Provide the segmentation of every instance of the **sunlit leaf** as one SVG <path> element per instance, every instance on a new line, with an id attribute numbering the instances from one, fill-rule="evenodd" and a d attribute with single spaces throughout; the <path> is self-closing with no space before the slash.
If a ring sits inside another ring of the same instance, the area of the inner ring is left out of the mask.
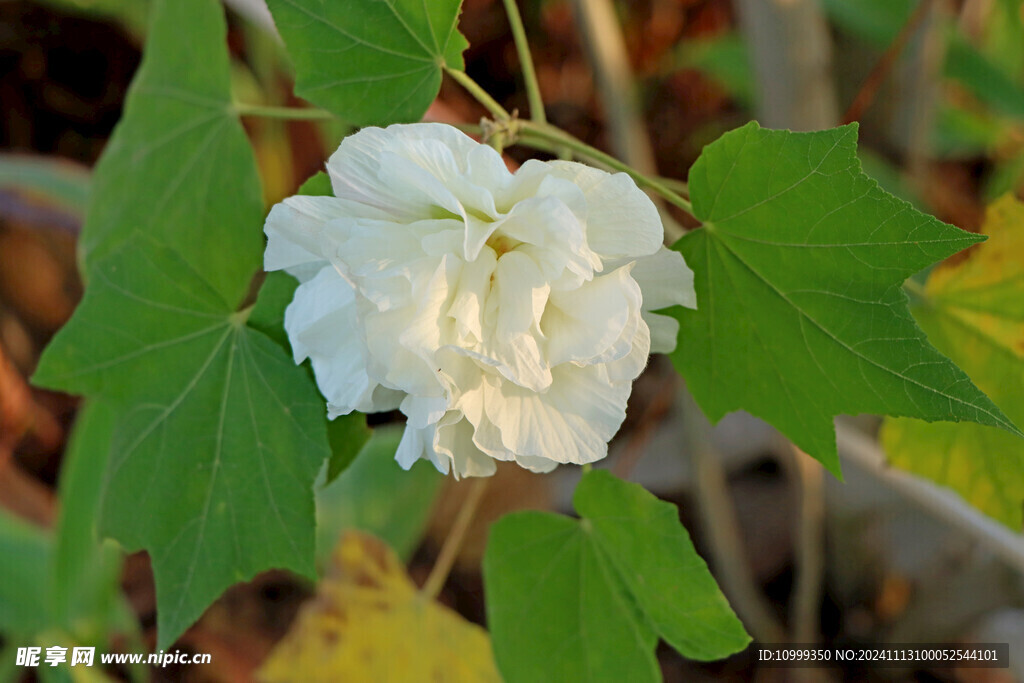
<path id="1" fill-rule="evenodd" d="M 861 172 L 856 156 L 857 125 L 812 133 L 765 130 L 752 122 L 709 145 L 689 173 L 693 206 L 704 227 L 683 237 L 676 245 L 696 274 L 697 310 L 675 309 L 681 328 L 673 360 L 708 418 L 716 421 L 730 411 L 744 409 L 774 425 L 838 475 L 833 419 L 836 414 L 872 413 L 994 425 L 1019 434 L 1014 426 L 960 369 L 930 345 L 911 317 L 901 284 L 913 274 L 983 238 L 938 221 L 881 190 L 875 182 Z"/>
<path id="2" fill-rule="evenodd" d="M 438 93 L 444 67 L 463 69 L 462 53 L 468 45 L 456 27 L 462 0 L 381 0 L 350 2 L 324 2 L 320 0 L 269 0 L 268 4 L 296 68 L 296 94 L 336 113 L 348 122 L 358 125 L 378 125 L 419 120 Z"/>
<path id="3" fill-rule="evenodd" d="M 260 679 L 268 683 L 307 683 L 343 681 L 433 681 L 439 683 L 483 683 L 500 681 L 485 630 L 419 593 L 393 552 L 384 544 L 368 535 L 352 532 L 345 536 L 336 550 L 332 569 L 319 587 L 317 598 L 303 609 L 291 631 L 275 649 L 260 671 Z"/>
<path id="4" fill-rule="evenodd" d="M 233 305 L 238 305 L 260 263 L 263 241 L 261 231 L 263 206 L 254 157 L 243 129 L 231 107 L 229 58 L 226 49 L 223 11 L 215 0 L 154 0 L 151 29 L 141 65 L 132 82 L 121 119 L 96 168 L 89 208 L 80 243 L 89 269 L 139 231 L 176 251 L 206 283 Z"/>
<path id="5" fill-rule="evenodd" d="M 970 253 L 970 258 L 935 269 L 928 280 L 924 297 L 913 305 L 912 313 L 937 347 L 965 369 L 976 383 L 1018 424 L 1024 423 L 1024 205 L 1008 196 L 989 208 L 984 229 L 991 239 Z M 972 424 L 927 424 L 913 419 L 889 420 L 883 425 L 882 441 L 891 462 L 956 490 L 977 508 L 1019 531 L 1024 522 L 1024 439 L 1001 430 Z"/>

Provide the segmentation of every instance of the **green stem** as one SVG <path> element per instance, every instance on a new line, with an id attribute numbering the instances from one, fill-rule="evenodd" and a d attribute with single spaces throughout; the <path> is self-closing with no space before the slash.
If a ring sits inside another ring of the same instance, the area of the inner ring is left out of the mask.
<path id="1" fill-rule="evenodd" d="M 536 123 L 546 123 L 546 116 L 538 82 L 532 58 L 521 17 L 515 0 L 504 0 L 504 4 L 512 32 L 526 88 L 531 118 Z"/>
<path id="2" fill-rule="evenodd" d="M 628 174 L 640 187 L 652 190 L 669 202 L 695 217 L 694 209 L 690 201 L 671 189 L 663 181 L 648 176 L 610 155 L 587 144 L 553 126 L 525 121 L 520 121 L 518 130 L 520 142 L 529 146 L 532 138 L 555 144 L 571 150 L 582 158 L 597 162 L 615 170 Z"/>
<path id="3" fill-rule="evenodd" d="M 234 112 L 240 116 L 251 116 L 269 118 L 295 120 L 329 120 L 337 118 L 326 110 L 311 108 L 302 108 L 275 106 L 268 106 L 236 102 L 232 105 Z"/>
<path id="4" fill-rule="evenodd" d="M 507 121 L 512 119 L 511 115 L 478 84 L 463 71 L 457 70 L 446 66 L 444 71 L 464 88 L 482 105 L 483 105 L 494 118 L 500 121 Z"/>

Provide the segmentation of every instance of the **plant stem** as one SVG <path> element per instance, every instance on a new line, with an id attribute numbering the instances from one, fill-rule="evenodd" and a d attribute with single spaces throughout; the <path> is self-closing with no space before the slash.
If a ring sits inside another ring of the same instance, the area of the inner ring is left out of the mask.
<path id="1" fill-rule="evenodd" d="M 792 641 L 798 643 L 813 643 L 818 641 L 820 629 L 820 609 L 824 570 L 824 520 L 825 514 L 824 491 L 824 469 L 808 455 L 794 445 L 789 445 L 791 470 L 790 475 L 795 487 L 799 492 L 799 516 L 796 522 L 796 569 L 795 586 L 791 600 L 791 621 Z"/>
<path id="2" fill-rule="evenodd" d="M 436 561 L 426 581 L 420 591 L 421 595 L 429 600 L 437 597 L 444 585 L 451 570 L 470 524 L 490 479 L 486 477 L 481 477 L 474 480 L 446 538 Z"/>
<path id="3" fill-rule="evenodd" d="M 692 216 L 695 216 L 693 206 L 689 201 L 672 190 L 659 180 L 644 174 L 614 157 L 583 142 L 563 131 L 547 124 L 537 124 L 527 121 L 520 121 L 518 129 L 520 142 L 530 147 L 531 138 L 558 145 L 571 150 L 582 158 L 598 162 L 618 171 L 629 174 L 640 187 L 652 190 L 674 205 L 680 208 Z"/>
<path id="4" fill-rule="evenodd" d="M 337 118 L 329 112 L 321 109 L 274 106 L 269 106 L 235 102 L 233 106 L 234 112 L 241 116 L 251 116 L 267 118 L 294 120 L 329 120 Z"/>
<path id="5" fill-rule="evenodd" d="M 445 71 L 451 78 L 457 82 L 465 89 L 498 121 L 508 121 L 512 119 L 511 115 L 478 84 L 463 71 L 450 68 L 446 66 Z"/>
<path id="6" fill-rule="evenodd" d="M 504 5 L 509 21 L 523 76 L 529 104 L 531 120 L 538 123 L 546 123 L 546 117 L 542 98 L 532 58 L 521 17 L 515 0 L 504 0 Z"/>

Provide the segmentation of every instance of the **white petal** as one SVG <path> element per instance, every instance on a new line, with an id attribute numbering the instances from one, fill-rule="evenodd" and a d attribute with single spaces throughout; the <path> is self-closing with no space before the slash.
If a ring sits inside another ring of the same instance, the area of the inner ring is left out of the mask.
<path id="1" fill-rule="evenodd" d="M 664 230 L 656 207 L 647 195 L 637 187 L 633 179 L 623 173 L 610 174 L 579 163 L 564 161 L 550 162 L 553 174 L 571 181 L 582 189 L 587 203 L 587 237 L 590 247 L 604 258 L 636 257 L 652 254 L 661 246 L 664 238 Z"/>
<path id="2" fill-rule="evenodd" d="M 469 477 L 490 476 L 496 472 L 496 461 L 479 450 L 474 443 L 473 439 L 474 431 L 473 426 L 465 419 L 460 419 L 457 423 L 440 425 L 437 430 L 435 440 L 435 450 L 441 455 L 446 455 L 452 463 L 452 469 L 457 478 Z"/>
<path id="3" fill-rule="evenodd" d="M 674 305 L 680 305 L 693 309 L 697 308 L 693 272 L 688 266 L 679 252 L 662 247 L 658 251 L 649 256 L 637 259 L 631 274 L 643 290 L 644 310 L 656 310 Z"/>
<path id="4" fill-rule="evenodd" d="M 674 318 L 644 310 L 643 317 L 649 328 L 650 334 L 650 353 L 670 353 L 676 348 L 679 331 L 679 322 Z"/>
<path id="5" fill-rule="evenodd" d="M 546 393 L 540 394 L 507 382 L 484 379 L 484 406 L 487 416 L 500 431 L 505 447 L 518 456 L 532 456 L 546 458 L 557 462 L 582 464 L 602 459 L 607 453 L 607 444 L 625 418 L 625 407 L 631 388 L 629 383 L 611 383 L 601 365 L 583 367 L 567 364 L 554 369 L 552 385 Z"/>
<path id="6" fill-rule="evenodd" d="M 450 459 L 446 457 L 438 457 L 432 446 L 435 433 L 435 426 L 431 425 L 425 428 L 417 428 L 407 425 L 396 452 L 395 459 L 403 469 L 407 470 L 411 468 L 419 458 L 428 459 L 443 474 L 448 474 L 450 466 Z"/>
<path id="7" fill-rule="evenodd" d="M 317 383 L 328 402 L 329 412 L 332 417 L 356 410 L 373 410 L 373 394 L 378 384 L 370 379 L 366 370 L 366 348 L 358 328 L 354 293 L 349 285 L 331 267 L 325 267 L 311 280 L 298 286 L 292 303 L 286 308 L 284 326 L 291 342 L 296 363 L 301 363 L 305 358 L 310 357 Z"/>
<path id="8" fill-rule="evenodd" d="M 606 362 L 629 354 L 633 331 L 624 336 L 628 324 L 634 329 L 639 318 L 642 300 L 640 288 L 630 276 L 631 266 L 625 266 L 609 274 L 599 277 L 575 290 L 552 292 L 542 323 L 542 331 L 548 340 L 547 360 L 553 366 L 570 361 L 582 363 Z"/>

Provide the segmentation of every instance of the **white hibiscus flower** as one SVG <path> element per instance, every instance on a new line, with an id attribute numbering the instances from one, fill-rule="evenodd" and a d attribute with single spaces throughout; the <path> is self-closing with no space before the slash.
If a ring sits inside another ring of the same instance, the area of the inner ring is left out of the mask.
<path id="1" fill-rule="evenodd" d="M 275 206 L 266 220 L 266 270 L 286 270 L 301 281 L 284 320 L 297 364 L 309 357 L 330 416 L 400 409 L 409 419 L 396 457 L 404 468 L 426 457 L 440 470 L 462 476 L 486 476 L 495 472 L 495 460 L 512 460 L 533 471 L 548 472 L 559 463 L 589 463 L 605 457 L 609 441 L 623 421 L 632 383 L 644 367 L 649 353 L 673 350 L 679 323 L 651 311 L 675 304 L 694 307 L 693 275 L 679 254 L 662 247 L 663 229 L 655 206 L 627 175 L 606 173 L 577 163 L 527 161 L 514 175 L 498 153 L 448 125 L 424 123 L 365 129 L 345 139 L 327 164 L 335 197 L 294 196 Z"/>

